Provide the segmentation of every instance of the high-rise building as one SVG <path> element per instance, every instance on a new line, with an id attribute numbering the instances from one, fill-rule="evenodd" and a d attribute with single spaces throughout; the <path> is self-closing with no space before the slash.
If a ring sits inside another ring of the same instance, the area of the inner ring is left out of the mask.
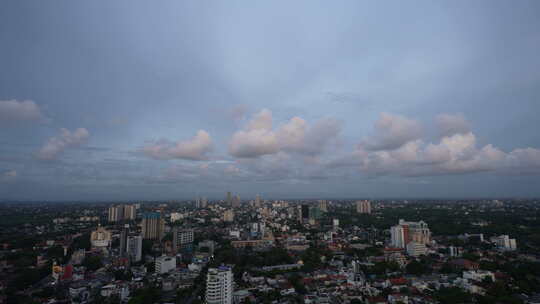
<path id="1" fill-rule="evenodd" d="M 113 206 L 109 207 L 108 214 L 108 221 L 111 222 L 115 222 L 122 221 L 124 216 L 124 206 L 122 205 L 116 205 L 118 206 Z"/>
<path id="2" fill-rule="evenodd" d="M 371 214 L 371 205 L 370 201 L 366 200 L 362 200 L 364 201 L 357 201 L 356 203 L 356 207 L 357 213 L 366 214 Z"/>
<path id="3" fill-rule="evenodd" d="M 234 211 L 229 209 L 230 210 L 226 210 L 223 214 L 223 221 L 228 222 L 233 222 L 234 220 Z"/>
<path id="4" fill-rule="evenodd" d="M 407 244 L 413 241 L 420 244 L 428 244 L 431 240 L 431 233 L 426 222 L 421 221 L 417 222 L 408 222 L 400 219 L 398 225 L 391 227 L 391 243 L 393 247 L 400 248 L 406 248 Z"/>
<path id="5" fill-rule="evenodd" d="M 323 212 L 328 212 L 328 204 L 326 200 L 319 200 L 319 209 Z"/>
<path id="6" fill-rule="evenodd" d="M 123 208 L 123 219 L 126 220 L 135 220 L 136 218 L 136 206 L 134 205 L 124 205 Z"/>
<path id="7" fill-rule="evenodd" d="M 222 266 L 218 268 L 209 268 L 207 276 L 206 287 L 205 303 L 210 304 L 232 304 L 233 284 L 233 275 L 231 269 L 228 267 Z"/>
<path id="8" fill-rule="evenodd" d="M 255 200 L 254 205 L 255 203 L 255 207 L 261 207 L 261 198 L 259 194 L 257 194 Z"/>
<path id="9" fill-rule="evenodd" d="M 227 192 L 226 201 L 227 206 L 232 206 L 232 194 L 229 190 L 229 192 Z"/>
<path id="10" fill-rule="evenodd" d="M 193 229 L 184 229 L 180 227 L 177 226 L 173 228 L 173 247 L 176 252 L 177 252 L 185 248 L 191 247 L 193 243 L 194 237 L 194 233 Z"/>
<path id="11" fill-rule="evenodd" d="M 333 228 L 335 229 L 339 228 L 339 219 L 333 219 Z"/>
<path id="12" fill-rule="evenodd" d="M 307 222 L 309 218 L 309 205 L 305 204 L 302 204 L 300 208 L 300 213 L 301 221 L 303 222 Z"/>
<path id="13" fill-rule="evenodd" d="M 129 226 L 127 223 L 121 231 L 120 236 L 120 256 L 126 256 L 127 254 L 127 239 L 129 232 Z"/>
<path id="14" fill-rule="evenodd" d="M 234 196 L 232 203 L 232 207 L 235 208 L 241 207 L 240 206 L 240 204 L 241 200 L 239 195 L 235 195 L 237 196 Z"/>
<path id="15" fill-rule="evenodd" d="M 138 262 L 141 260 L 142 256 L 142 237 L 139 235 L 132 235 L 127 237 L 126 245 L 127 255 L 131 260 L 133 262 Z"/>
<path id="16" fill-rule="evenodd" d="M 143 215 L 142 226 L 142 235 L 144 239 L 162 240 L 164 231 L 164 220 L 159 212 L 151 212 Z"/>
<path id="17" fill-rule="evenodd" d="M 203 197 L 201 200 L 201 208 L 207 208 L 208 204 L 208 201 L 206 197 Z"/>

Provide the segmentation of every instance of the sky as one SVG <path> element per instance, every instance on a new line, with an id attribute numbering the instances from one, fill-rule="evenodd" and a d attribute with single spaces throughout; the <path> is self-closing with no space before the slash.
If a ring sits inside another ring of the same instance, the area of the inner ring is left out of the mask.
<path id="1" fill-rule="evenodd" d="M 433 198 L 540 197 L 540 55 L 540 1 L 525 1 L 134 1 L 36 1 L 17 0 L 4 2 L 0 13 L 0 200 L 75 201 L 104 201 L 192 199 L 199 196 L 222 200 L 228 190 L 248 200 L 259 194 L 264 198 Z"/>

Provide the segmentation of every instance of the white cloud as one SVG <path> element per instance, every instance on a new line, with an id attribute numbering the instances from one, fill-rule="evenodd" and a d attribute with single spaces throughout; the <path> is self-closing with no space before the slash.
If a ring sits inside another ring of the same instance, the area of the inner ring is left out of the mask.
<path id="1" fill-rule="evenodd" d="M 446 136 L 450 136 L 456 134 L 465 134 L 470 132 L 470 124 L 465 118 L 463 114 L 441 114 L 436 117 L 436 123 L 439 129 L 440 134 L 442 137 Z"/>
<path id="2" fill-rule="evenodd" d="M 56 159 L 58 155 L 68 148 L 78 146 L 84 143 L 89 138 L 89 133 L 87 129 L 83 128 L 79 128 L 73 131 L 69 131 L 69 130 L 62 127 L 60 136 L 50 138 L 47 142 L 38 152 L 37 157 L 44 160 L 51 160 Z"/>
<path id="3" fill-rule="evenodd" d="M 144 155 L 156 159 L 176 159 L 199 160 L 204 160 L 208 159 L 207 154 L 212 151 L 213 147 L 212 144 L 212 140 L 208 132 L 200 129 L 195 136 L 188 140 L 174 143 L 164 140 L 159 141 L 146 146 L 141 149 Z"/>
<path id="4" fill-rule="evenodd" d="M 470 131 L 466 132 L 464 121 L 459 116 L 447 115 L 441 115 L 437 118 L 444 117 L 445 125 L 451 127 L 443 130 L 452 135 L 443 136 L 438 143 L 427 143 L 423 140 L 415 138 L 402 143 L 397 148 L 393 145 L 382 145 L 377 149 L 373 150 L 373 146 L 368 145 L 364 142 L 351 154 L 328 163 L 328 167 L 353 166 L 359 168 L 362 173 L 370 175 L 379 175 L 383 174 L 409 176 L 456 174 L 462 174 L 489 171 L 504 174 L 540 174 L 540 150 L 532 148 L 516 149 L 510 152 L 505 152 L 490 144 L 481 147 L 477 146 L 476 136 Z M 371 142 L 378 143 L 388 142 L 388 132 L 382 132 L 376 132 L 374 137 L 369 138 Z M 401 132 L 389 132 L 394 135 Z M 404 138 L 407 136 L 399 136 L 396 138 Z M 380 140 L 377 135 L 384 137 Z M 375 126 L 380 129 L 381 125 Z M 386 146 L 385 150 L 380 148 Z"/>
<path id="5" fill-rule="evenodd" d="M 421 125 L 417 121 L 398 115 L 383 112 L 375 124 L 375 133 L 371 136 L 364 140 L 362 144 L 365 149 L 372 151 L 397 149 L 407 142 L 420 138 L 422 131 Z"/>
<path id="6" fill-rule="evenodd" d="M 38 105 L 33 101 L 26 101 L 8 100 L 0 101 L 0 122 L 32 121 L 40 120 L 44 117 Z"/>
<path id="7" fill-rule="evenodd" d="M 330 119 L 318 120 L 311 128 L 306 121 L 299 117 L 294 117 L 273 131 L 273 123 L 272 114 L 269 110 L 265 109 L 255 115 L 253 119 L 249 122 L 244 130 L 237 131 L 232 137 L 229 143 L 229 153 L 235 157 L 244 158 L 252 158 L 270 154 L 274 154 L 282 151 L 303 154 L 311 156 L 320 154 L 330 143 L 335 142 L 340 131 L 341 127 L 338 121 Z"/>

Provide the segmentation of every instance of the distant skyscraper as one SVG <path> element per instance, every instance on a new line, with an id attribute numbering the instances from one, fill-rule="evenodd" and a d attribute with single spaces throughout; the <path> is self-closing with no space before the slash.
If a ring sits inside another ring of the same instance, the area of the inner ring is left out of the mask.
<path id="1" fill-rule="evenodd" d="M 309 219 L 309 205 L 305 204 L 302 204 L 300 208 L 300 213 L 301 221 L 303 222 L 307 222 Z"/>
<path id="2" fill-rule="evenodd" d="M 233 277 L 232 272 L 230 268 L 222 266 L 218 268 L 209 268 L 208 271 L 206 285 L 206 290 L 205 303 L 210 304 L 232 304 L 233 284 Z"/>
<path id="3" fill-rule="evenodd" d="M 203 197 L 201 201 L 201 208 L 207 208 L 208 204 L 208 201 L 206 197 Z"/>
<path id="4" fill-rule="evenodd" d="M 134 236 L 129 236 L 127 237 L 126 248 L 128 257 L 130 257 L 132 262 L 138 262 L 141 260 L 142 254 L 142 237 L 139 235 L 132 235 Z"/>
<path id="5" fill-rule="evenodd" d="M 323 212 L 328 212 L 327 201 L 325 200 L 319 200 L 319 209 Z"/>
<path id="6" fill-rule="evenodd" d="M 230 191 L 228 193 L 227 191 L 226 202 L 227 206 L 232 206 L 232 195 Z"/>
<path id="7" fill-rule="evenodd" d="M 164 228 L 164 221 L 161 216 L 160 212 L 151 212 L 143 215 L 142 226 L 142 234 L 144 239 L 149 239 L 160 240 L 163 238 Z"/>
<path id="8" fill-rule="evenodd" d="M 125 220 L 135 220 L 136 218 L 136 206 L 134 205 L 124 205 L 123 208 L 124 209 L 123 218 Z"/>
<path id="9" fill-rule="evenodd" d="M 240 207 L 240 204 L 241 200 L 239 195 L 235 195 L 237 196 L 234 196 L 232 203 L 232 207 L 236 208 Z"/>
<path id="10" fill-rule="evenodd" d="M 255 200 L 255 207 L 261 207 L 261 198 L 259 194 L 257 194 Z"/>
<path id="11" fill-rule="evenodd" d="M 124 210 L 123 205 L 116 205 L 118 206 L 113 206 L 109 207 L 108 214 L 108 221 L 111 222 L 115 222 L 122 221 L 124 216 Z"/>
<path id="12" fill-rule="evenodd" d="M 129 226 L 127 223 L 122 230 L 120 236 L 120 256 L 126 256 L 127 254 L 127 239 L 129 232 Z"/>
<path id="13" fill-rule="evenodd" d="M 362 200 L 364 201 L 357 201 L 356 204 L 356 209 L 358 213 L 365 214 L 371 214 L 371 205 L 370 201 L 366 200 Z"/>

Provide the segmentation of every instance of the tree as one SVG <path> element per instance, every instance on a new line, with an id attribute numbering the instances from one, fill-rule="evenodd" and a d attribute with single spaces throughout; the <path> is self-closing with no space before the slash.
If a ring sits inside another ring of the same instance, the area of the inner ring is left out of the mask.
<path id="1" fill-rule="evenodd" d="M 83 266 L 87 269 L 91 271 L 94 271 L 102 267 L 103 266 L 102 261 L 100 256 L 92 255 L 85 257 L 85 258 L 82 263 Z"/>

